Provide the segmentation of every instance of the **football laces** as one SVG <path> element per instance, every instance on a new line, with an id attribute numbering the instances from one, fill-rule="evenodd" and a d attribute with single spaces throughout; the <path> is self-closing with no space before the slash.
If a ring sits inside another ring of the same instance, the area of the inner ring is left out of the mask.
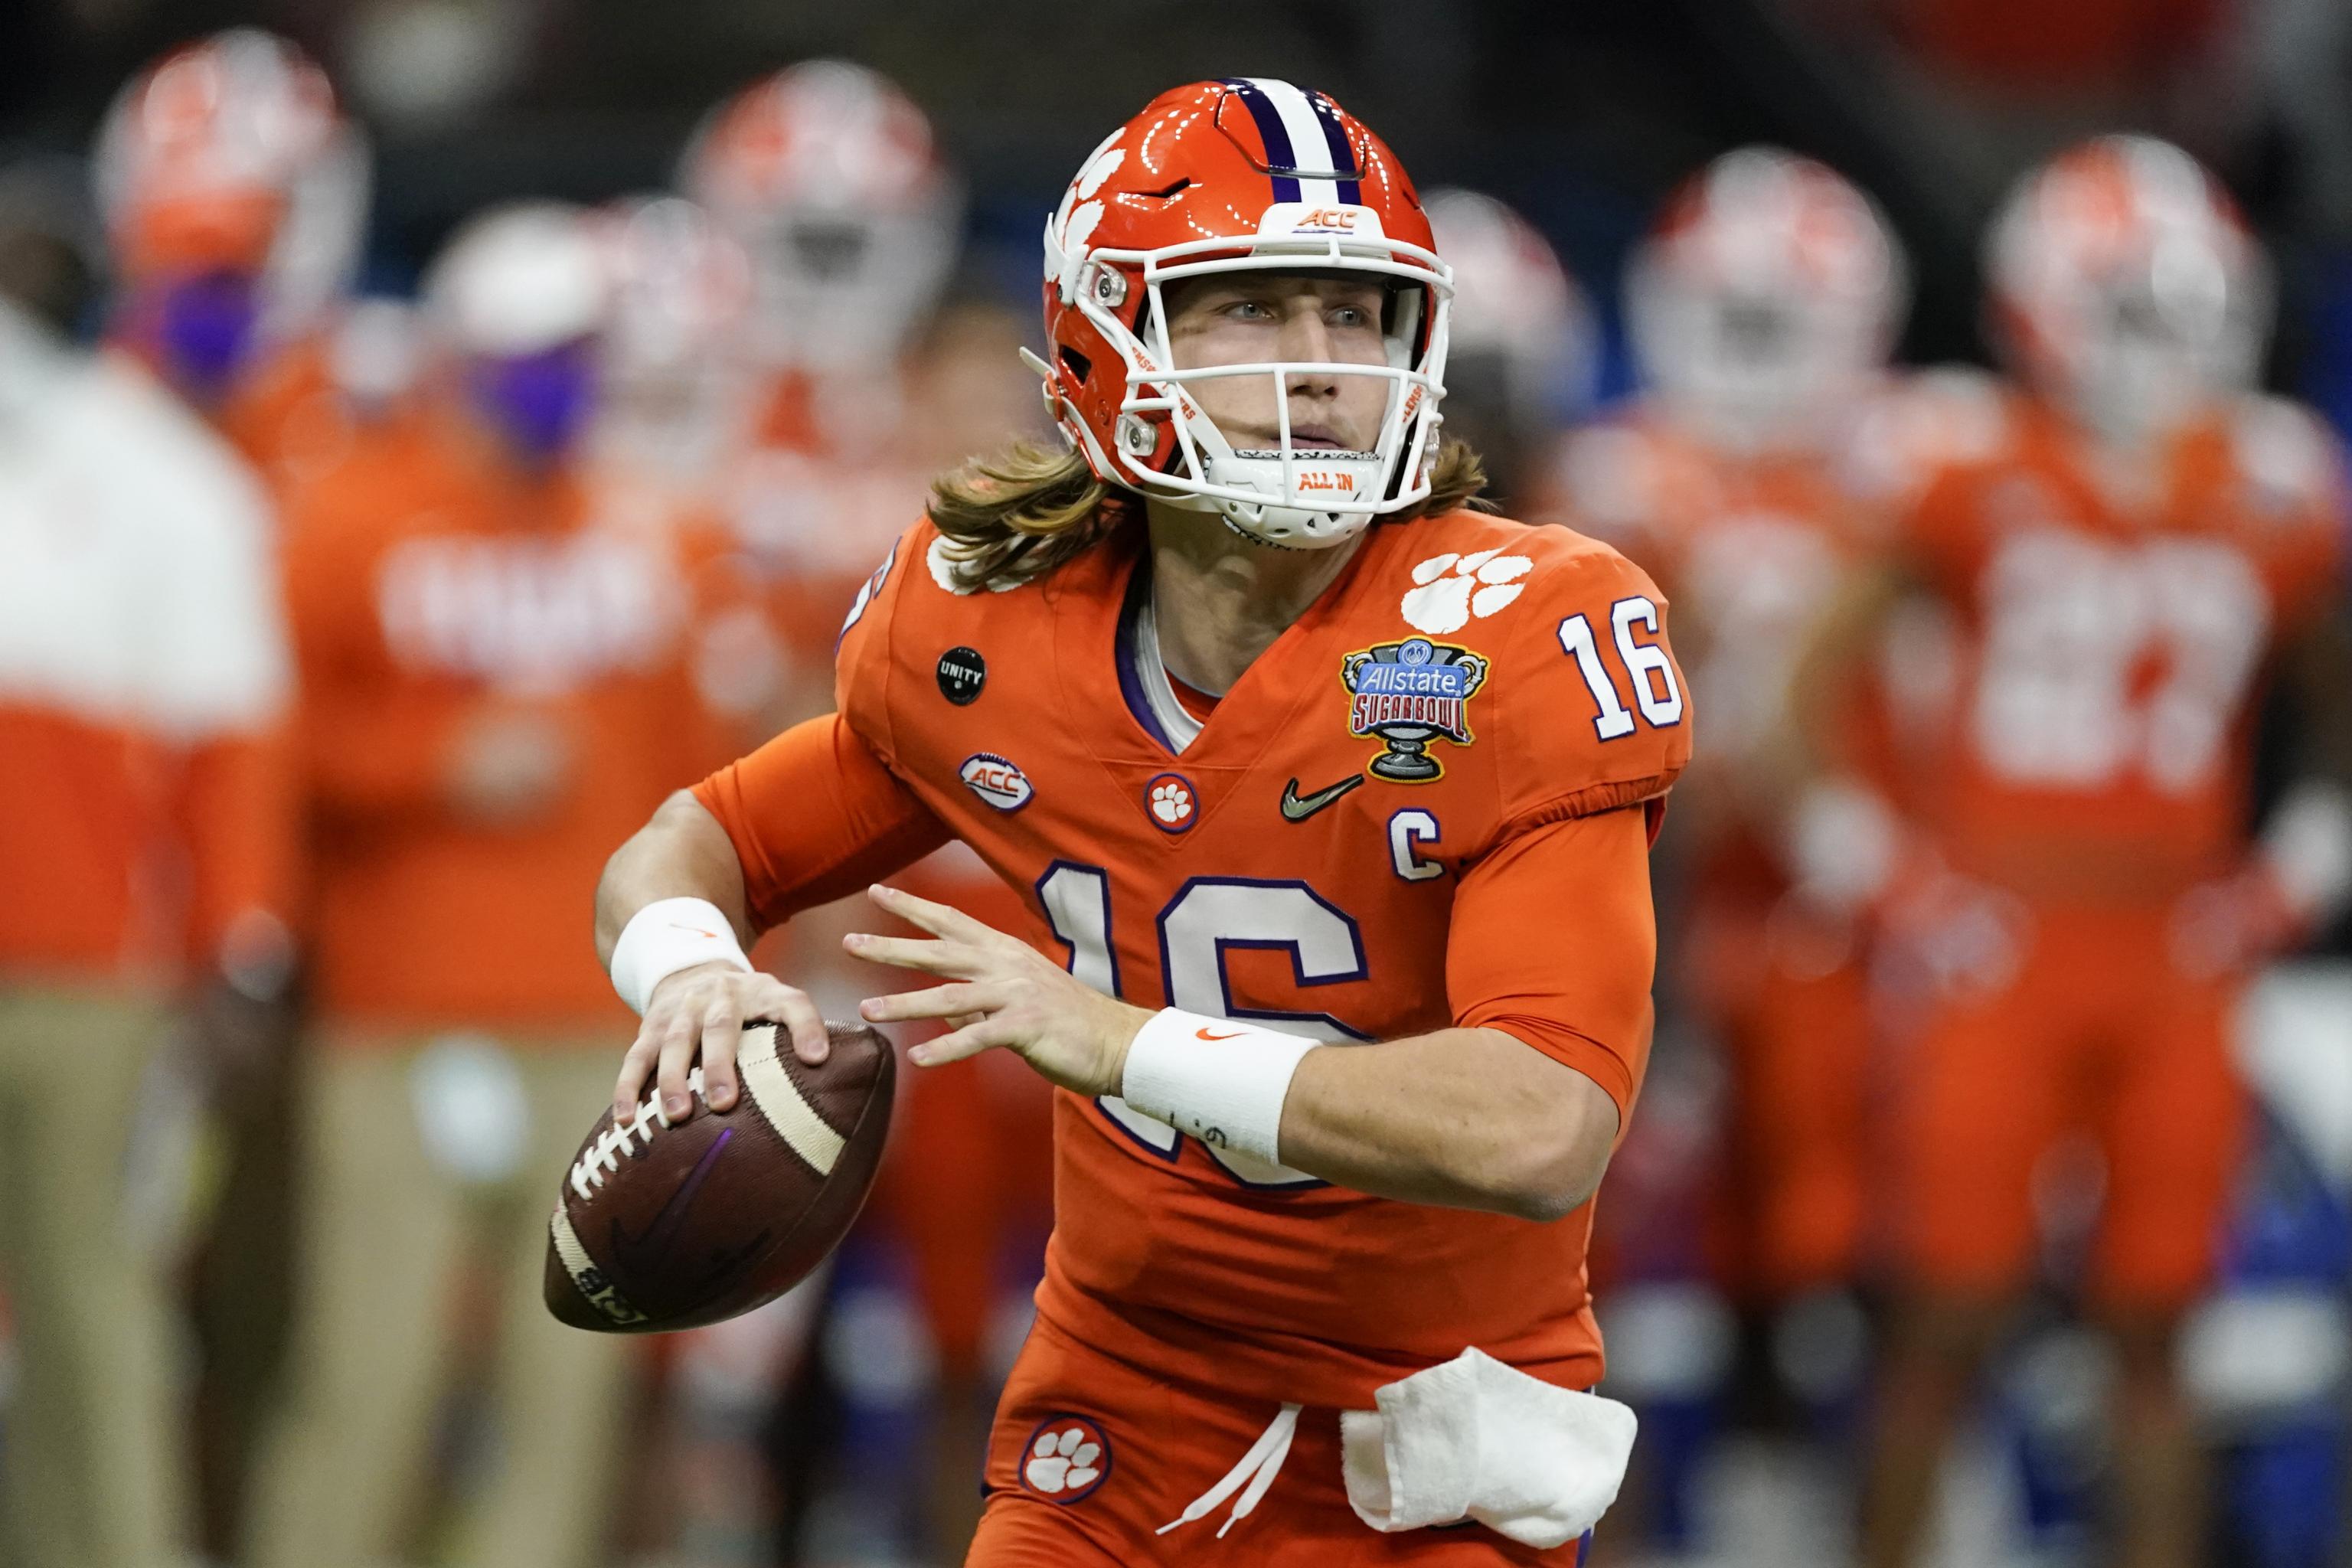
<path id="1" fill-rule="evenodd" d="M 649 1093 L 627 1125 L 614 1124 L 598 1136 L 572 1165 L 568 1181 L 575 1194 L 583 1200 L 589 1197 L 609 1173 L 617 1171 L 623 1155 L 633 1157 L 650 1145 L 656 1132 L 675 1124 L 656 1092 Z M 690 1070 L 687 1080 L 688 1092 L 696 1100 L 702 1100 L 704 1088 L 703 1069 L 698 1066 Z"/>

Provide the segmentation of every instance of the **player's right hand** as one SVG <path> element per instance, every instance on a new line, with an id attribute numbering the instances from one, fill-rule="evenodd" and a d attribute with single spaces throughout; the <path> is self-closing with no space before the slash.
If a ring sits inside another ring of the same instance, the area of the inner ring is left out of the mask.
<path id="1" fill-rule="evenodd" d="M 819 1011 L 807 994 L 763 973 L 747 973 L 727 963 L 710 963 L 678 971 L 664 978 L 653 991 L 636 1037 L 625 1055 L 614 1093 L 613 1112 L 616 1126 L 633 1122 L 649 1079 L 656 1085 L 664 1109 L 673 1120 L 686 1116 L 691 1106 L 687 1077 L 698 1059 L 703 1068 L 705 1099 L 713 1110 L 727 1111 L 737 1102 L 740 1087 L 736 1063 L 740 1030 L 745 1020 L 775 1021 L 790 1037 L 795 1055 L 812 1067 L 826 1059 L 830 1039 Z"/>

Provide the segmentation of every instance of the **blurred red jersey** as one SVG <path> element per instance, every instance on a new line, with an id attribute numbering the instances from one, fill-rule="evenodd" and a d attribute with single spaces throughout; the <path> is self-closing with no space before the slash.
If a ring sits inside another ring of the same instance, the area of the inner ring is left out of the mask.
<path id="1" fill-rule="evenodd" d="M 1030 900 L 1031 940 L 1090 984 L 1141 1005 L 1261 1019 L 1335 1043 L 1398 1038 L 1451 1026 L 1498 1027 L 1591 1078 L 1628 1110 L 1647 1058 L 1651 950 L 1647 847 L 1662 795 L 1688 760 L 1690 725 L 1656 588 L 1616 552 L 1576 534 L 1464 511 L 1373 530 L 1337 580 L 1199 722 L 1178 703 L 1158 659 L 1140 527 L 1130 522 L 1040 581 L 999 592 L 961 590 L 929 523 L 909 530 L 857 599 L 839 654 L 844 793 L 881 768 L 937 831 L 952 832 Z M 1193 1142 L 1118 1101 L 1056 1092 L 1056 1223 L 1038 1310 L 1062 1334 L 1125 1361 L 1238 1394 L 1362 1408 L 1377 1386 L 1475 1346 L 1549 1381 L 1587 1387 L 1601 1370 L 1583 1271 L 1591 1205 L 1552 1226 L 1370 1197 Z M 735 839 L 756 917 L 770 921 L 832 889 L 777 895 L 811 868 L 772 862 L 794 815 L 832 809 L 776 784 L 762 752 L 708 781 L 698 794 Z M 1643 952 L 1578 936 L 1591 930 L 1642 932 Z M 901 857 L 929 846 L 912 830 Z"/>
<path id="2" fill-rule="evenodd" d="M 1913 756 L 1908 799 L 1957 867 L 2029 895 L 2137 900 L 2168 897 L 2228 868 L 2244 844 L 2257 680 L 2267 658 L 2338 585 L 2345 542 L 2342 480 L 2333 444 L 2310 414 L 2271 399 L 2242 399 L 2185 433 L 2133 472 L 2100 473 L 2096 458 L 2055 413 L 2019 397 L 2005 405 L 2000 437 L 1981 458 L 1948 467 L 1928 484 L 1907 521 L 1907 563 L 1948 616 L 1949 644 L 1937 743 Z"/>

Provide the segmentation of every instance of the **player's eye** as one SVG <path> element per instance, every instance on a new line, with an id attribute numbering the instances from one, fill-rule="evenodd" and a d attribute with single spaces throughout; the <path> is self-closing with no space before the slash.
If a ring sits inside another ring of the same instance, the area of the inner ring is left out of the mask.
<path id="1" fill-rule="evenodd" d="M 1275 313 L 1271 308 L 1262 301 L 1252 300 L 1238 300 L 1225 306 L 1221 313 L 1233 320 L 1255 321 L 1275 320 Z"/>

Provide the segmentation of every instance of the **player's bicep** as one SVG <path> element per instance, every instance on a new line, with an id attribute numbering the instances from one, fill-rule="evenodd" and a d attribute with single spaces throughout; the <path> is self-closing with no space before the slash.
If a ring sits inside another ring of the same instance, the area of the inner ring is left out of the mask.
<path id="1" fill-rule="evenodd" d="M 1457 891 L 1448 936 L 1447 996 L 1455 1025 L 1499 1030 L 1584 1074 L 1611 1096 L 1622 1121 L 1635 1097 L 1647 1059 L 1652 1025 L 1651 987 L 1657 950 L 1644 811 L 1637 805 L 1547 824 L 1516 835 L 1465 870 Z"/>
<path id="2" fill-rule="evenodd" d="M 798 724 L 696 786 L 692 795 L 726 832 L 742 868 L 748 909 L 755 924 L 763 929 L 895 873 L 947 842 L 950 833 L 837 713 Z"/>

